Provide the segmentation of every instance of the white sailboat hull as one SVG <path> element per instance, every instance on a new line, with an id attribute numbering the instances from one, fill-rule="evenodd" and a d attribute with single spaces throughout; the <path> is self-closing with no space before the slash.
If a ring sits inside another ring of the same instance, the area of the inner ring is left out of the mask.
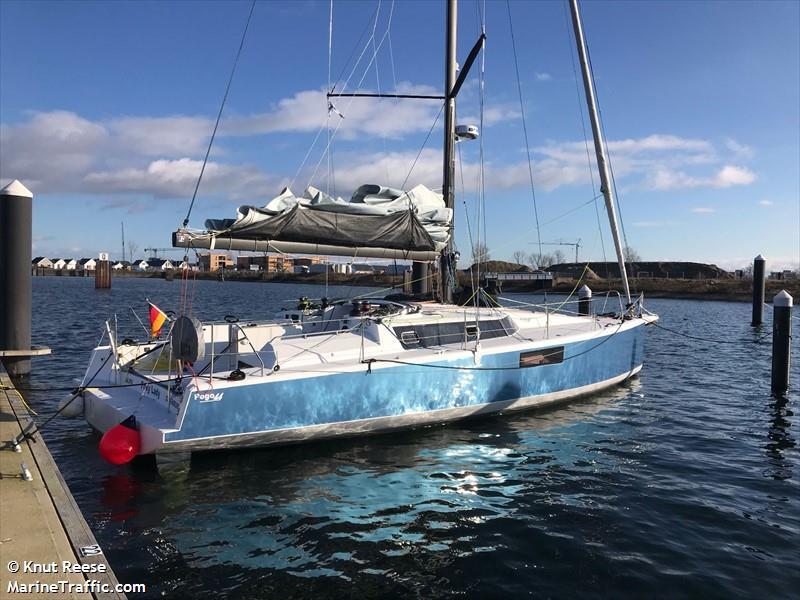
<path id="1" fill-rule="evenodd" d="M 356 351 L 355 359 L 345 357 L 341 362 L 329 361 L 321 350 L 329 343 L 332 357 L 365 338 L 353 332 L 348 335 L 332 334 L 322 344 L 314 338 L 317 364 L 299 364 L 293 368 L 289 358 L 278 372 L 252 367 L 243 381 L 201 377 L 187 378 L 179 401 L 167 402 L 167 391 L 135 386 L 114 389 L 90 389 L 85 392 L 85 418 L 94 428 L 104 432 L 132 414 L 137 418 L 142 444 L 141 454 L 211 450 L 295 443 L 346 436 L 369 434 L 451 422 L 472 417 L 529 409 L 568 401 L 612 387 L 637 374 L 642 367 L 644 318 L 603 322 L 593 317 L 563 317 L 542 340 L 525 336 L 533 332 L 521 328 L 515 337 L 486 339 L 478 350 L 439 347 L 410 351 L 395 347 L 388 354 L 384 339 Z M 552 363 L 536 362 L 553 355 Z"/>

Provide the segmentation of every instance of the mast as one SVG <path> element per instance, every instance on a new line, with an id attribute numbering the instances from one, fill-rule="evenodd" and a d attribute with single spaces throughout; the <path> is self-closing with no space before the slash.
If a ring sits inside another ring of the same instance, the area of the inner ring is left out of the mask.
<path id="1" fill-rule="evenodd" d="M 125 261 L 126 260 L 125 253 L 125 247 L 124 226 L 124 222 L 121 222 L 121 228 L 122 250 L 122 256 L 121 261 Z"/>
<path id="2" fill-rule="evenodd" d="M 447 208 L 454 209 L 455 156 L 454 148 L 455 144 L 455 101 L 457 34 L 457 0 L 447 0 L 446 26 L 445 79 L 444 84 L 445 106 L 443 157 L 443 191 L 444 201 Z M 450 271 L 456 266 L 452 264 L 453 258 L 453 232 L 451 232 L 447 246 L 441 251 L 439 275 L 441 302 L 447 304 L 453 302 L 452 291 L 448 281 Z"/>
<path id="3" fill-rule="evenodd" d="M 612 186 L 603 137 L 599 122 L 598 113 L 591 71 L 589 67 L 588 54 L 577 0 L 570 0 L 570 7 L 574 31 L 581 67 L 585 92 L 592 128 L 596 155 L 601 182 L 601 191 L 604 197 L 611 230 L 617 255 L 619 268 L 627 303 L 631 304 L 631 297 L 622 244 L 620 238 Z"/>

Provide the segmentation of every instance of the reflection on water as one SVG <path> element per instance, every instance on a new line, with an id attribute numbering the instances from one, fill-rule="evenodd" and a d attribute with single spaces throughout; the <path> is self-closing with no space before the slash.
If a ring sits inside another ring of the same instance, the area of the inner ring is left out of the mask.
<path id="1" fill-rule="evenodd" d="M 765 447 L 775 471 L 770 475 L 777 479 L 790 479 L 792 475 L 792 463 L 785 458 L 786 451 L 796 447 L 796 443 L 791 433 L 791 419 L 794 415 L 786 398 L 773 398 L 771 407 L 772 421 L 768 434 L 768 442 Z"/>
<path id="2" fill-rule="evenodd" d="M 148 582 L 148 598 L 229 597 L 233 598 L 447 597 L 592 596 L 787 596 L 795 586 L 800 520 L 796 441 L 792 434 L 800 380 L 793 372 L 792 393 L 785 402 L 769 398 L 769 347 L 748 327 L 747 304 L 655 301 L 650 304 L 672 328 L 711 338 L 742 339 L 742 345 L 709 346 L 655 329 L 648 332 L 647 363 L 640 378 L 610 392 L 562 407 L 382 436 L 283 448 L 197 455 L 185 469 L 159 475 L 147 463 L 121 468 L 103 464 L 96 453 L 96 437 L 79 421 L 59 421 L 44 435 L 121 581 Z M 146 295 L 172 309 L 179 287 L 165 282 L 115 280 L 112 299 L 69 281 L 36 279 L 36 341 L 56 347 L 54 358 L 38 363 L 34 384 L 65 384 L 82 367 L 99 329 L 100 318 L 85 320 L 86 296 L 102 299 L 97 311 L 104 316 L 116 305 L 134 304 Z M 199 314 L 236 312 L 246 319 L 260 317 L 254 307 L 321 292 L 291 286 L 199 282 L 196 302 Z M 31 400 L 45 413 L 59 398 L 37 393 Z"/>

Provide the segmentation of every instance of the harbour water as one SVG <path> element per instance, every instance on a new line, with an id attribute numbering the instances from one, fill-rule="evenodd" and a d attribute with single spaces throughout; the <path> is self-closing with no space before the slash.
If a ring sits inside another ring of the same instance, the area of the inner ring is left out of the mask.
<path id="1" fill-rule="evenodd" d="M 655 299 L 646 305 L 661 316 L 663 325 L 694 339 L 653 327 L 648 330 L 645 366 L 639 378 L 615 390 L 560 408 L 389 435 L 294 447 L 209 454 L 194 457 L 188 470 L 161 475 L 144 465 L 114 467 L 103 462 L 96 450 L 98 440 L 82 420 L 55 420 L 43 433 L 75 497 L 121 582 L 148 584 L 147 598 L 371 598 L 376 597 L 465 598 L 690 596 L 695 597 L 791 597 L 800 587 L 800 452 L 797 441 L 800 369 L 794 368 L 788 400 L 777 400 L 769 396 L 770 319 L 758 330 L 749 327 L 749 304 Z M 34 277 L 34 342 L 53 347 L 52 357 L 36 359 L 31 388 L 69 387 L 80 376 L 106 319 L 116 311 L 120 330 L 143 333 L 126 307 L 133 306 L 144 316 L 145 296 L 166 310 L 178 307 L 181 281 L 116 279 L 111 290 L 93 290 L 93 279 Z M 322 296 L 324 287 L 276 284 L 197 282 L 193 295 L 194 313 L 217 320 L 230 313 L 247 320 L 269 317 L 276 306 L 295 304 L 299 296 Z M 37 392 L 25 394 L 43 417 L 50 415 L 65 392 Z M 366 290 L 331 287 L 329 296 L 349 296 Z M 796 324 L 793 354 L 800 361 Z"/>

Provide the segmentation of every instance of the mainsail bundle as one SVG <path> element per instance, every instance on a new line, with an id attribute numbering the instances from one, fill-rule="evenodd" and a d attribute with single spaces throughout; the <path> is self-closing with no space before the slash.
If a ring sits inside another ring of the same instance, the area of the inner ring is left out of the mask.
<path id="1" fill-rule="evenodd" d="M 302 196 L 296 196 L 287 188 L 262 207 L 240 206 L 235 219 L 210 219 L 205 222 L 206 231 L 202 233 L 181 230 L 175 234 L 176 245 L 184 246 L 300 252 L 307 251 L 366 256 L 390 256 L 415 258 L 423 254 L 435 255 L 447 245 L 451 233 L 453 210 L 446 207 L 442 194 L 420 185 L 407 191 L 371 184 L 358 187 L 349 200 L 331 196 L 313 187 L 308 187 Z"/>

